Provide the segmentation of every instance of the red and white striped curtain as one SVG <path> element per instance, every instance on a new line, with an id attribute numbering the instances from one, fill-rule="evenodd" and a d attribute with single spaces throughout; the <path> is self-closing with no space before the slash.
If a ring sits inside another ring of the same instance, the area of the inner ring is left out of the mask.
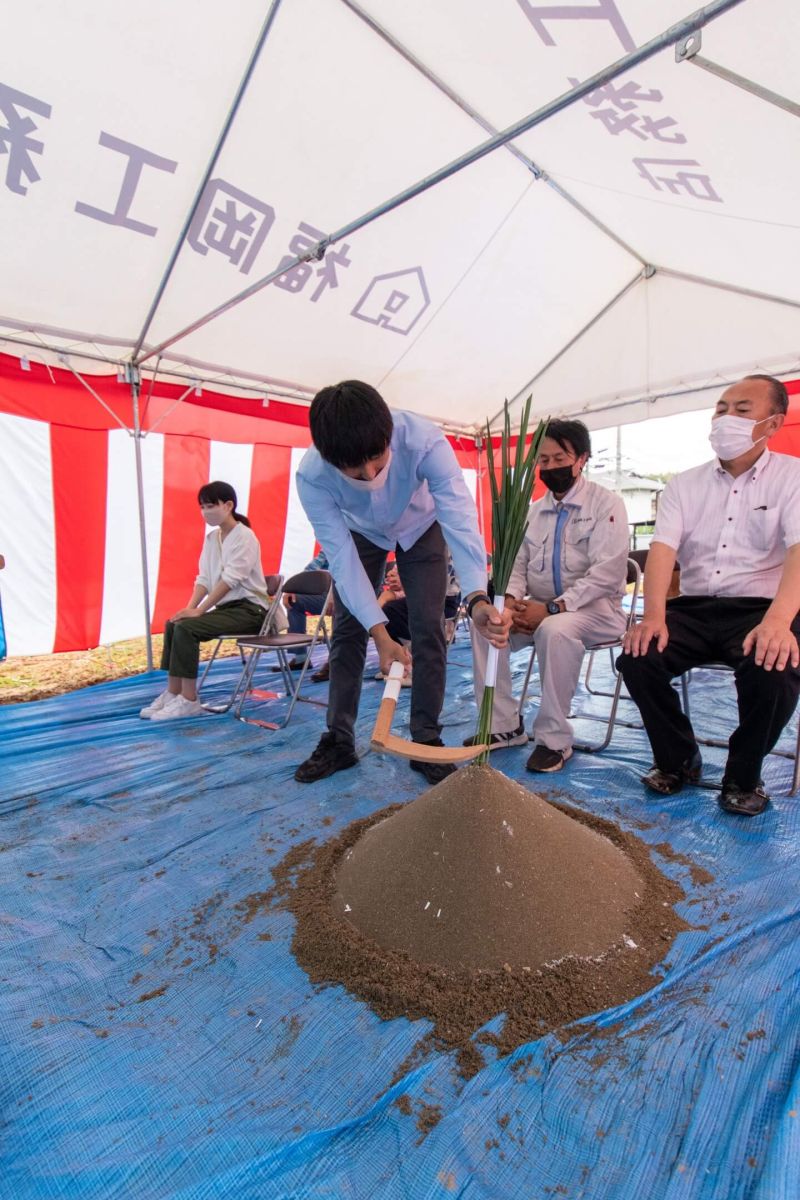
<path id="1" fill-rule="evenodd" d="M 0 355 L 0 437 L 4 477 L 0 550 L 8 563 L 0 579 L 9 656 L 89 648 L 144 634 L 144 608 L 132 404 L 129 386 L 106 376 L 85 378 L 102 403 L 71 373 Z M 261 402 L 205 393 L 174 406 L 183 389 L 160 386 L 150 395 L 146 383 L 142 391 L 142 462 L 147 555 L 152 632 L 161 632 L 166 618 L 185 603 L 190 593 L 205 532 L 196 501 L 198 487 L 212 479 L 224 479 L 236 488 L 240 511 L 247 514 L 261 543 L 264 571 L 288 575 L 303 568 L 315 552 L 314 534 L 299 503 L 295 485 L 295 470 L 310 441 L 305 408 L 274 401 L 264 410 Z M 471 438 L 454 443 L 470 489 L 476 494 L 478 458 Z"/>

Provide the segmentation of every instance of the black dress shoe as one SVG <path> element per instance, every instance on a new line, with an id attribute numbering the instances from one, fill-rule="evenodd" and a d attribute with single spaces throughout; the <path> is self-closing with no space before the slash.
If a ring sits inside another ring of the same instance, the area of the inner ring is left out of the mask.
<path id="1" fill-rule="evenodd" d="M 427 781 L 432 785 L 439 783 L 455 772 L 456 768 L 453 763 L 439 762 L 432 762 L 424 760 L 410 760 L 410 767 L 414 770 L 423 774 Z M 420 744 L 442 747 L 445 743 L 438 738 Z"/>
<path id="2" fill-rule="evenodd" d="M 762 780 L 752 789 L 742 789 L 735 782 L 723 779 L 722 788 L 718 801 L 721 808 L 726 812 L 740 815 L 753 816 L 758 815 L 766 809 L 770 802 L 770 798 L 765 789 Z"/>
<path id="3" fill-rule="evenodd" d="M 700 754 L 697 750 L 692 757 L 688 760 L 675 772 L 665 771 L 654 765 L 646 775 L 641 778 L 641 782 L 651 790 L 663 795 L 672 795 L 680 792 L 686 783 L 696 783 L 700 780 L 702 768 L 702 762 Z"/>
<path id="4" fill-rule="evenodd" d="M 292 658 L 287 665 L 289 670 L 296 672 L 302 671 L 306 661 L 303 659 Z M 271 671 L 275 672 L 283 670 L 279 665 L 277 666 L 272 666 Z"/>
<path id="5" fill-rule="evenodd" d="M 295 780 L 306 783 L 313 782 L 356 765 L 359 761 L 353 746 L 337 742 L 336 735 L 329 731 L 323 734 L 316 748 L 308 759 L 299 765 L 294 774 Z"/>

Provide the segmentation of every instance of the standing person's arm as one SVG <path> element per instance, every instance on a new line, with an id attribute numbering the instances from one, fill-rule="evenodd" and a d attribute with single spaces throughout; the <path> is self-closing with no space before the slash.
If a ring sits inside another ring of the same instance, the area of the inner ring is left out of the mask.
<path id="1" fill-rule="evenodd" d="M 345 606 L 372 636 L 379 654 L 381 669 L 387 675 L 393 661 L 400 661 L 405 667 L 411 663 L 408 651 L 391 638 L 386 628 L 387 620 L 382 611 L 357 552 L 351 533 L 336 502 L 327 490 L 308 481 L 299 473 L 297 479 L 298 495 L 315 533 L 327 556 L 338 593 Z"/>
<path id="2" fill-rule="evenodd" d="M 418 478 L 426 480 L 433 500 L 436 516 L 449 547 L 467 606 L 475 596 L 485 595 L 487 583 L 485 546 L 478 527 L 477 512 L 453 450 L 442 434 L 434 443 L 419 465 Z M 502 614 L 486 598 L 479 600 L 471 610 L 472 622 L 481 634 L 498 648 L 507 645 L 511 616 L 505 609 Z"/>

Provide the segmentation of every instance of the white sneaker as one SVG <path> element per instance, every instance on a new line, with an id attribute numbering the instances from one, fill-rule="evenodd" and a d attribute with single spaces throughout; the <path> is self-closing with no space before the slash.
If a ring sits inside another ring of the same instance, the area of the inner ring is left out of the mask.
<path id="1" fill-rule="evenodd" d="M 167 690 L 165 690 L 146 706 L 141 709 L 139 714 L 141 718 L 149 719 L 156 713 L 160 711 L 173 701 L 178 698 L 177 695 Z"/>
<path id="2" fill-rule="evenodd" d="M 157 721 L 177 719 L 204 714 L 204 710 L 199 700 L 191 701 L 179 695 L 174 700 L 152 715 L 151 720 Z"/>

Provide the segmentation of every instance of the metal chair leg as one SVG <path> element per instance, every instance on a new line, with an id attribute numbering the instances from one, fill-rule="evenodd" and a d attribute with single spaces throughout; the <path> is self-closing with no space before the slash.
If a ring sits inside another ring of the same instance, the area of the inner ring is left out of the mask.
<path id="1" fill-rule="evenodd" d="M 574 743 L 574 749 L 587 753 L 598 753 L 607 748 L 611 740 L 616 719 L 616 714 L 621 696 L 622 680 L 622 674 L 618 672 L 616 684 L 607 724 L 605 737 L 602 742 L 596 744 L 582 743 L 584 744 Z"/>

